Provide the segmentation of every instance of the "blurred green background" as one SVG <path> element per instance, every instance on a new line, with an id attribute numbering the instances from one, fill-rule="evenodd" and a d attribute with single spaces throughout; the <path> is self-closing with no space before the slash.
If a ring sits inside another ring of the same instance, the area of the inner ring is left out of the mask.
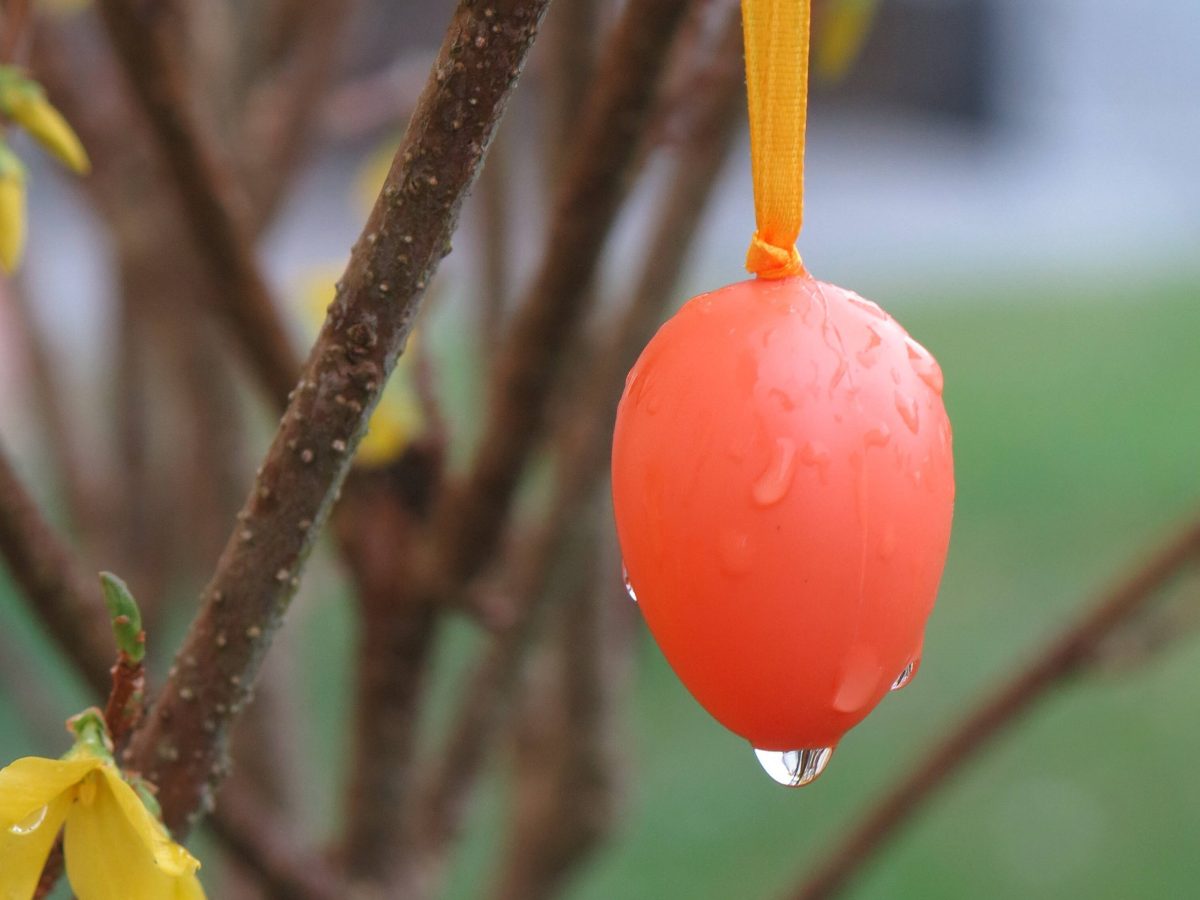
<path id="1" fill-rule="evenodd" d="M 877 297 L 938 357 L 946 373 L 946 399 L 954 425 L 958 496 L 950 558 L 919 676 L 910 688 L 890 698 L 842 744 L 825 775 L 811 787 L 793 792 L 776 786 L 759 769 L 750 748 L 709 719 L 676 681 L 645 632 L 639 636 L 632 706 L 626 708 L 627 789 L 619 831 L 568 891 L 573 900 L 770 897 L 794 881 L 874 795 L 932 744 L 980 693 L 1030 656 L 1084 601 L 1200 504 L 1200 307 L 1195 276 L 1042 284 L 1032 279 L 913 296 Z M 1200 674 L 1200 635 L 1185 636 L 1152 664 L 1128 673 L 1097 675 L 1059 691 L 952 783 L 849 892 L 856 898 L 1067 897 L 1194 897 L 1200 874 L 1200 722 L 1196 700 Z M 288 637 L 295 675 L 310 696 L 307 749 L 327 775 L 304 797 L 315 834 L 331 829 L 337 816 L 336 780 L 348 703 L 351 620 L 335 584 L 317 576 Z M 46 746 L 31 722 L 66 718 L 83 699 L 3 582 L 0 591 L 0 621 L 5 622 L 5 691 L 0 692 L 0 758 L 59 753 L 64 746 Z M 474 898 L 498 851 L 504 798 L 494 785 L 478 804 L 448 895 Z M 442 668 L 452 677 L 478 640 L 466 625 L 453 628 Z M 18 689 L 9 676 L 29 662 L 36 673 Z"/>

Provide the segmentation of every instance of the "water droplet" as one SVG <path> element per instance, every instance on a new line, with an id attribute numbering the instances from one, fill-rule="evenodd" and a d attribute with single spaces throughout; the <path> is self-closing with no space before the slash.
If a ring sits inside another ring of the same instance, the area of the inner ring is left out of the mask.
<path id="1" fill-rule="evenodd" d="M 901 689 L 908 685 L 914 677 L 919 666 L 919 660 L 915 659 L 910 661 L 894 682 L 890 689 L 893 692 Z"/>
<path id="2" fill-rule="evenodd" d="M 778 403 L 785 412 L 792 412 L 795 408 L 795 403 L 788 393 L 778 388 L 771 388 L 768 393 L 768 397 Z"/>
<path id="3" fill-rule="evenodd" d="M 31 834 L 38 830 L 45 821 L 48 813 L 48 806 L 43 806 L 28 816 L 20 822 L 12 825 L 8 829 L 11 834 L 18 836 L 26 836 Z"/>
<path id="4" fill-rule="evenodd" d="M 807 466 L 812 466 L 818 469 L 820 478 L 823 484 L 828 481 L 828 471 L 831 460 L 831 453 L 823 444 L 807 440 L 801 449 L 799 456 L 801 463 Z"/>
<path id="5" fill-rule="evenodd" d="M 782 500 L 791 485 L 795 470 L 796 450 L 795 443 L 788 437 L 779 437 L 775 441 L 766 470 L 754 484 L 752 493 L 755 503 L 761 506 L 770 506 Z"/>
<path id="6" fill-rule="evenodd" d="M 899 391 L 895 391 L 895 406 L 905 424 L 915 435 L 918 431 L 919 425 L 917 401 L 912 397 Z"/>
<path id="7" fill-rule="evenodd" d="M 910 337 L 906 337 L 907 354 L 911 366 L 916 375 L 939 396 L 943 393 L 944 377 L 939 365 L 929 352 L 917 342 Z"/>
<path id="8" fill-rule="evenodd" d="M 625 590 L 630 599 L 636 604 L 638 600 L 635 590 L 630 579 L 628 571 L 623 562 L 622 564 L 622 577 Z"/>
<path id="9" fill-rule="evenodd" d="M 833 749 L 827 748 L 781 751 L 756 750 L 755 754 L 764 770 L 775 782 L 788 787 L 801 787 L 811 783 L 822 774 L 831 758 Z"/>
<path id="10" fill-rule="evenodd" d="M 890 429 L 886 424 L 881 422 L 878 426 L 867 431 L 864 437 L 864 441 L 867 447 L 884 447 L 889 443 L 891 435 Z"/>
<path id="11" fill-rule="evenodd" d="M 882 339 L 876 330 L 872 327 L 867 328 L 869 336 L 867 346 L 856 354 L 859 361 L 863 366 L 869 368 L 878 360 L 879 354 L 879 349 L 882 344 Z"/>

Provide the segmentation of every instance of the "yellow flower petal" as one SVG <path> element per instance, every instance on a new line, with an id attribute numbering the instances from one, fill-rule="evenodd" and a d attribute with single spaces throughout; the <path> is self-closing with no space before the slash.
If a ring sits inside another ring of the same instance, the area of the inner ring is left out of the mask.
<path id="1" fill-rule="evenodd" d="M 7 103 L 6 114 L 24 128 L 43 148 L 76 173 L 85 174 L 90 171 L 90 161 L 77 135 L 63 116 L 45 97 L 39 88 L 13 92 Z"/>
<path id="2" fill-rule="evenodd" d="M 0 173 L 0 269 L 9 274 L 15 270 L 23 254 L 26 233 L 25 222 L 25 180 Z"/>
<path id="3" fill-rule="evenodd" d="M 28 757 L 16 761 L 0 771 L 0 830 L 7 830 L 15 825 L 19 825 L 80 782 L 88 774 L 102 765 L 101 761 L 93 757 L 84 757 L 67 760 L 56 760 Z"/>
<path id="4" fill-rule="evenodd" d="M 80 900 L 144 900 L 204 897 L 194 873 L 199 864 L 186 850 L 171 841 L 166 832 L 112 767 L 106 766 L 88 777 L 90 783 L 81 785 L 78 800 L 68 813 L 65 834 L 66 867 L 73 891 Z"/>
<path id="5" fill-rule="evenodd" d="M 52 846 L 61 829 L 72 802 L 71 791 L 65 791 L 20 822 L 0 828 L 0 897 L 4 900 L 28 900 L 34 893 Z"/>

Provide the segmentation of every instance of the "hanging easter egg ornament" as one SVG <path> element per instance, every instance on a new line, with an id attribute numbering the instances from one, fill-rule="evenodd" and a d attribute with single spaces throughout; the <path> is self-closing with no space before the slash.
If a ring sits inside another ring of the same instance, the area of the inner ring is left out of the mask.
<path id="1" fill-rule="evenodd" d="M 918 670 L 926 621 L 934 602 L 949 542 L 954 493 L 950 428 L 942 400 L 942 374 L 934 358 L 880 307 L 848 290 L 811 278 L 794 247 L 801 223 L 810 4 L 796 0 L 743 0 L 757 230 L 747 256 L 747 268 L 758 277 L 692 298 L 652 339 L 629 374 L 617 415 L 612 460 L 613 498 L 627 586 L 672 668 L 699 702 L 722 724 L 751 742 L 764 769 L 779 783 L 800 787 L 821 775 L 839 741 L 890 692 L 906 685 Z"/>

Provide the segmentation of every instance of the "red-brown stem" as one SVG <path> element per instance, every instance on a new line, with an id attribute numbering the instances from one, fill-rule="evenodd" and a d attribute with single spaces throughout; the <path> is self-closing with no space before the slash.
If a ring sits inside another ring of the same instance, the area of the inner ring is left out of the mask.
<path id="1" fill-rule="evenodd" d="M 135 662 L 123 651 L 119 651 L 117 661 L 111 670 L 112 687 L 104 713 L 105 722 L 115 745 L 123 746 L 125 738 L 140 720 L 145 696 L 145 669 L 142 662 Z"/>
<path id="2" fill-rule="evenodd" d="M 1200 518 L 1190 521 L 1145 559 L 1084 607 L 1077 619 L 1059 632 L 1039 654 L 970 710 L 931 751 L 921 755 L 919 763 L 895 782 L 786 896 L 795 900 L 818 900 L 839 895 L 887 843 L 963 768 L 1056 688 L 1089 665 L 1096 647 L 1145 607 L 1167 583 L 1184 568 L 1200 560 Z"/>

